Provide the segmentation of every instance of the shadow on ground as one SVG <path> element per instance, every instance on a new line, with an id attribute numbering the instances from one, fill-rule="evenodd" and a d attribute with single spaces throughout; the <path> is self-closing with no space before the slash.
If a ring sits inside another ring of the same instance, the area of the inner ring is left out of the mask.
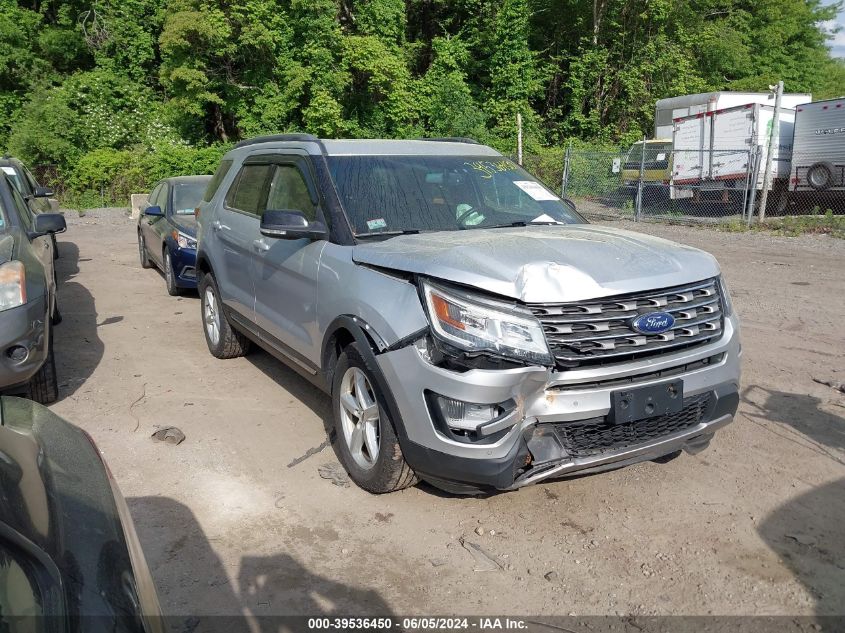
<path id="1" fill-rule="evenodd" d="M 759 528 L 759 533 L 768 546 L 779 556 L 794 575 L 806 588 L 816 602 L 816 615 L 845 615 L 845 478 L 814 489 L 790 500 L 764 519 Z"/>
<path id="2" fill-rule="evenodd" d="M 743 391 L 743 401 L 746 405 L 744 414 L 747 419 L 767 429 L 839 463 L 845 465 L 845 419 L 823 409 L 824 401 L 812 395 L 778 391 L 755 385 L 751 385 Z"/>
<path id="3" fill-rule="evenodd" d="M 163 611 L 173 631 L 224 631 L 265 632 L 296 629 L 274 617 L 304 615 L 313 617 L 360 616 L 375 617 L 392 615 L 386 602 L 377 591 L 354 588 L 310 571 L 295 558 L 287 554 L 267 556 L 243 556 L 237 570 L 232 570 L 233 582 L 196 517 L 187 506 L 169 497 L 135 497 L 127 499 L 149 567 L 156 582 Z"/>
<path id="4" fill-rule="evenodd" d="M 114 316 L 99 323 L 94 298 L 89 289 L 73 280 L 79 272 L 80 253 L 76 243 L 62 240 L 59 245 L 61 256 L 56 262 L 56 272 L 58 287 L 58 301 L 63 320 L 54 329 L 55 349 L 59 387 L 59 400 L 72 396 L 90 377 L 103 358 L 104 346 L 98 335 L 98 328 L 123 320 L 123 316 Z"/>

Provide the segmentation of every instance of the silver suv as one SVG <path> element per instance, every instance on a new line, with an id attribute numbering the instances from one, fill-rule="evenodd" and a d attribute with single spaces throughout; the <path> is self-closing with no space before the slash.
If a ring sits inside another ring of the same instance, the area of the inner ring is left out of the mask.
<path id="1" fill-rule="evenodd" d="M 739 325 L 715 259 L 707 253 L 658 238 L 586 223 L 573 207 L 499 152 L 466 139 L 401 140 L 321 140 L 309 135 L 282 135 L 241 142 L 225 156 L 199 208 L 198 270 L 203 324 L 209 351 L 220 359 L 243 355 L 254 341 L 332 395 L 337 456 L 358 486 L 377 494 L 401 489 L 421 478 L 448 491 L 469 493 L 516 488 L 551 477 L 615 468 L 645 460 L 662 460 L 705 448 L 716 430 L 730 422 L 737 408 L 740 371 Z"/>

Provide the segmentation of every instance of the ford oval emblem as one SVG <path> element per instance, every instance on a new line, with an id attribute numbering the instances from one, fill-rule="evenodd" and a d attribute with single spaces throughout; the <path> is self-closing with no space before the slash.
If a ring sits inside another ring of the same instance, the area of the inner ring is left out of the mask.
<path id="1" fill-rule="evenodd" d="M 673 316 L 666 312 L 653 312 L 643 314 L 637 317 L 631 322 L 631 326 L 635 331 L 645 334 L 660 334 L 669 330 L 673 327 L 675 320 Z"/>

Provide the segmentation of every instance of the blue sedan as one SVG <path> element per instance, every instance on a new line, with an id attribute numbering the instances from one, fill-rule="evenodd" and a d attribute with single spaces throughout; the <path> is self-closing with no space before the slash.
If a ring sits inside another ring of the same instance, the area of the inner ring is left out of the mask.
<path id="1" fill-rule="evenodd" d="M 138 222 L 138 243 L 141 268 L 149 268 L 155 265 L 163 272 L 168 293 L 173 296 L 180 294 L 185 289 L 196 289 L 196 224 L 195 209 L 201 201 L 211 176 L 184 176 L 165 179 L 156 184 L 141 212 Z"/>

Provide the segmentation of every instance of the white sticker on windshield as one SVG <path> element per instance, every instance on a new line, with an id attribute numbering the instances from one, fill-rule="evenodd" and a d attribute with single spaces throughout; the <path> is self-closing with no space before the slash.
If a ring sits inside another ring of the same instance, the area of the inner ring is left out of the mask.
<path id="1" fill-rule="evenodd" d="M 13 167 L 5 166 L 3 166 L 2 169 L 6 174 L 14 176 L 16 173 Z"/>
<path id="2" fill-rule="evenodd" d="M 559 200 L 559 197 L 549 191 L 539 183 L 532 181 L 514 181 L 514 184 L 526 193 L 532 198 L 537 201 Z"/>
<path id="3" fill-rule="evenodd" d="M 367 226 L 370 231 L 386 228 L 387 224 L 383 218 L 379 218 L 375 219 L 371 219 L 366 222 Z"/>
<path id="4" fill-rule="evenodd" d="M 543 214 L 535 218 L 530 222 L 535 223 L 550 223 L 561 224 L 561 222 L 553 218 L 547 214 Z"/>
<path id="5" fill-rule="evenodd" d="M 666 160 L 666 153 L 658 153 L 656 159 L 657 161 L 661 161 Z"/>

